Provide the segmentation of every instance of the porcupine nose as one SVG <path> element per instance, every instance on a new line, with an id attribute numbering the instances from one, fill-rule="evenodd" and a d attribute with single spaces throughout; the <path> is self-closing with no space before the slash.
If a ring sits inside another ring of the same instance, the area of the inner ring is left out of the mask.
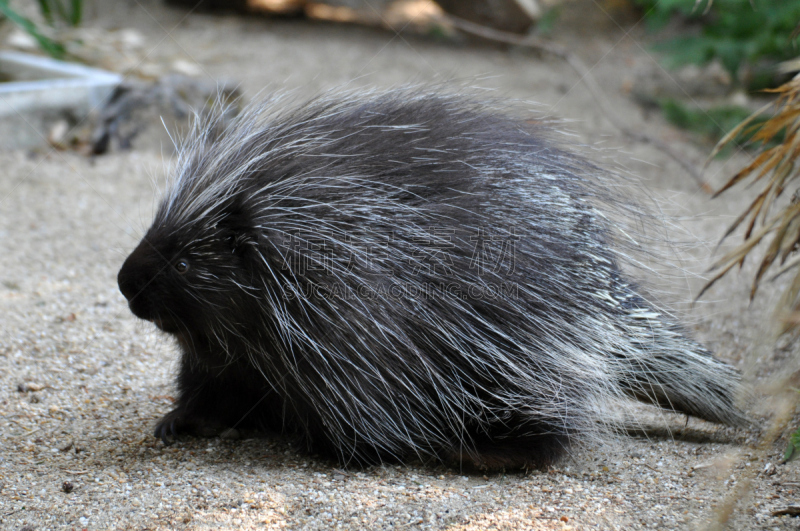
<path id="1" fill-rule="evenodd" d="M 133 269 L 130 263 L 130 259 L 127 259 L 118 273 L 118 284 L 120 291 L 129 302 L 138 294 L 139 294 L 144 286 L 142 282 L 138 279 L 138 275 L 134 274 Z"/>
<path id="2" fill-rule="evenodd" d="M 139 315 L 133 305 L 141 306 L 143 297 L 140 296 L 152 281 L 155 275 L 154 271 L 158 271 L 161 264 L 158 258 L 158 254 L 149 242 L 146 236 L 125 260 L 118 274 L 118 285 L 121 292 L 129 302 L 131 309 L 135 314 Z"/>

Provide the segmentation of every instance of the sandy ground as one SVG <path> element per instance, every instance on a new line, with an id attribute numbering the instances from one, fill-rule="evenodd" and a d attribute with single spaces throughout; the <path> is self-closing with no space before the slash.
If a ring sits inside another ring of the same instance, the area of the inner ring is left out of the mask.
<path id="1" fill-rule="evenodd" d="M 0 163 L 0 529 L 394 529 L 706 529 L 720 514 L 729 496 L 739 498 L 729 522 L 732 529 L 797 528 L 796 519 L 770 516 L 772 511 L 795 501 L 800 493 L 800 464 L 779 462 L 785 440 L 759 448 L 758 432 L 720 429 L 696 420 L 662 419 L 674 436 L 625 437 L 611 444 L 582 444 L 558 468 L 526 474 L 464 475 L 457 470 L 416 465 L 349 470 L 300 454 L 281 440 L 184 439 L 167 448 L 150 435 L 156 420 L 171 408 L 176 352 L 169 340 L 132 317 L 116 285 L 116 271 L 149 222 L 168 155 L 142 150 L 89 159 L 65 152 L 1 153 Z M 337 86 L 386 86 L 404 82 L 467 79 L 511 97 L 540 102 L 543 110 L 565 118 L 580 141 L 607 147 L 609 156 L 636 174 L 675 224 L 674 239 L 689 243 L 682 257 L 683 273 L 672 277 L 671 293 L 684 302 L 698 292 L 718 235 L 746 202 L 739 190 L 724 200 L 710 201 L 672 161 L 651 147 L 632 143 L 618 134 L 602 115 L 574 73 L 562 62 L 521 50 L 439 41 L 406 34 L 297 20 L 272 21 L 184 14 L 153 1 L 124 1 L 96 10 L 87 24 L 103 27 L 135 27 L 146 35 L 151 58 L 169 61 L 178 56 L 196 61 L 210 78 L 235 78 L 249 96 L 266 87 L 295 89 L 302 95 Z M 645 32 L 626 21 L 618 23 L 595 2 L 582 0 L 566 12 L 563 28 L 554 37 L 587 60 L 624 122 L 670 141 L 692 163 L 702 163 L 707 149 L 639 108 L 621 91 L 636 66 L 654 61 L 645 49 Z M 725 279 L 688 314 L 697 337 L 759 385 L 790 369 L 797 348 L 772 345 L 767 324 L 780 284 L 766 285 L 754 304 L 747 305 L 749 267 Z M 751 408 L 758 428 L 767 428 L 771 399 L 759 395 Z M 717 185 L 744 157 L 713 163 L 706 174 Z"/>

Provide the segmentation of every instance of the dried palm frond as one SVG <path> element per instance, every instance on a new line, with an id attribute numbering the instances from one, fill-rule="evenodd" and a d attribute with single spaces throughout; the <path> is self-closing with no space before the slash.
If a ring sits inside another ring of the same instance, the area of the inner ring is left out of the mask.
<path id="1" fill-rule="evenodd" d="M 743 133 L 749 137 L 748 143 L 758 146 L 759 152 L 752 162 L 735 174 L 714 196 L 715 197 L 739 183 L 749 179 L 751 183 L 763 182 L 764 186 L 745 210 L 728 229 L 723 236 L 723 240 L 745 223 L 744 243 L 712 264 L 711 270 L 716 273 L 699 294 L 698 298 L 718 280 L 736 265 L 742 265 L 746 257 L 759 243 L 769 241 L 751 288 L 749 297 L 753 298 L 763 277 L 774 265 L 781 266 L 776 276 L 800 265 L 800 259 L 787 260 L 800 244 L 800 188 L 796 189 L 790 202 L 775 212 L 771 211 L 779 197 L 800 178 L 800 166 L 796 163 L 800 152 L 800 74 L 780 87 L 766 91 L 778 94 L 777 101 L 764 106 L 727 134 L 716 146 L 710 157 L 714 157 L 721 149 Z M 789 312 L 785 324 L 798 319 L 792 315 L 800 310 L 800 271 L 799 269 L 777 308 L 782 312 Z M 774 109 L 773 116 L 761 123 L 753 123 L 770 109 Z M 782 133 L 784 137 L 779 144 L 775 144 Z"/>

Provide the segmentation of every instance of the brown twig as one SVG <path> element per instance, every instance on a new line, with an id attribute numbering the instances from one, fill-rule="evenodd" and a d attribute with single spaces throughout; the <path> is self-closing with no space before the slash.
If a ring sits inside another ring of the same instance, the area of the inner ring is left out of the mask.
<path id="1" fill-rule="evenodd" d="M 688 162 L 667 144 L 659 139 L 646 133 L 632 130 L 616 119 L 612 108 L 599 85 L 592 74 L 590 68 L 576 55 L 558 44 L 533 36 L 523 36 L 490 28 L 450 15 L 443 15 L 444 19 L 454 27 L 466 33 L 489 40 L 512 45 L 528 47 L 546 52 L 562 59 L 577 72 L 581 81 L 587 88 L 610 123 L 623 134 L 635 141 L 650 144 L 664 153 L 680 165 L 697 183 L 704 192 L 711 194 L 713 191 L 709 185 L 705 183 L 699 170 Z"/>

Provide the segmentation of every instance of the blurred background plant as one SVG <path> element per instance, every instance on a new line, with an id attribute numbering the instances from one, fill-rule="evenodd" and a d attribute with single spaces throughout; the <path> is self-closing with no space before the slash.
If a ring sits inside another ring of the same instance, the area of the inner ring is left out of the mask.
<path id="1" fill-rule="evenodd" d="M 750 0 L 650 0 L 634 0 L 644 10 L 646 23 L 653 30 L 663 29 L 671 20 L 680 19 L 689 34 L 681 34 L 664 39 L 653 48 L 662 53 L 666 66 L 672 68 L 688 64 L 704 65 L 717 58 L 734 79 L 751 91 L 774 86 L 775 66 L 782 61 L 793 58 L 796 54 L 794 31 L 800 18 L 800 1 Z M 744 66 L 752 69 L 742 75 Z"/>
<path id="2" fill-rule="evenodd" d="M 720 104 L 716 102 L 701 104 L 696 99 L 662 98 L 656 102 L 667 120 L 675 126 L 695 132 L 703 139 L 712 144 L 720 140 L 728 130 L 753 111 L 747 100 L 758 90 L 775 87 L 788 80 L 787 74 L 778 68 L 779 63 L 797 56 L 797 34 L 795 30 L 800 19 L 800 1 L 748 0 L 632 0 L 641 10 L 648 28 L 656 34 L 659 40 L 653 47 L 667 69 L 675 69 L 689 65 L 704 67 L 718 62 L 730 77 L 730 92 L 739 92 L 738 102 Z M 747 145 L 745 135 L 729 139 L 728 145 Z M 720 153 L 725 154 L 731 151 L 730 147 Z M 753 118 L 756 122 L 765 120 L 761 118 Z"/>
<path id="3" fill-rule="evenodd" d="M 800 182 L 800 167 L 797 163 L 800 152 L 800 74 L 778 88 L 766 90 L 778 97 L 743 121 L 722 138 L 711 156 L 744 135 L 744 142 L 755 147 L 756 153 L 750 162 L 737 172 L 716 192 L 715 197 L 738 184 L 748 182 L 755 197 L 722 236 L 723 240 L 739 228 L 744 227 L 743 242 L 712 265 L 714 275 L 699 294 L 698 298 L 718 280 L 735 267 L 744 265 L 745 259 L 762 243 L 766 244 L 750 289 L 751 300 L 756 294 L 761 281 L 769 275 L 773 279 L 791 272 L 793 276 L 781 297 L 776 308 L 779 335 L 791 334 L 795 340 L 800 332 L 800 253 Z M 800 455 L 800 428 L 790 436 L 784 456 L 785 461 Z M 791 386 L 793 375 L 787 373 L 785 377 L 787 386 Z M 786 199 L 786 193 L 792 193 L 791 198 Z"/>
<path id="4" fill-rule="evenodd" d="M 664 116 L 672 125 L 693 132 L 712 144 L 717 142 L 740 123 L 750 116 L 751 111 L 742 106 L 730 104 L 715 105 L 705 109 L 688 105 L 677 98 L 663 98 L 658 101 L 658 105 Z M 732 140 L 732 145 L 725 145 L 719 152 L 727 156 L 732 150 L 734 145 L 742 145 L 752 134 L 752 130 L 741 130 Z M 762 124 L 766 119 L 760 116 L 752 119 Z"/>
<path id="5" fill-rule="evenodd" d="M 736 173 L 715 193 L 716 197 L 740 182 L 764 183 L 750 204 L 723 235 L 723 240 L 742 225 L 746 226 L 743 244 L 717 261 L 711 268 L 718 271 L 704 289 L 704 291 L 736 265 L 743 264 L 746 257 L 760 242 L 769 239 L 769 243 L 751 287 L 750 296 L 754 298 L 761 280 L 774 265 L 780 267 L 777 276 L 800 266 L 800 257 L 795 254 L 800 244 L 800 188 L 795 190 L 792 199 L 772 213 L 773 208 L 787 189 L 791 190 L 800 176 L 800 168 L 796 163 L 800 148 L 800 75 L 776 89 L 766 89 L 778 95 L 777 99 L 743 121 L 723 137 L 711 155 L 745 134 L 748 138 L 744 141 L 756 147 L 757 154 L 750 163 Z M 782 320 L 785 324 L 779 332 L 784 333 L 800 324 L 800 268 L 781 302 L 780 308 Z M 769 118 L 761 118 L 770 108 L 774 111 Z M 778 135 L 782 135 L 781 142 L 771 145 Z"/>
<path id="6" fill-rule="evenodd" d="M 55 58 L 63 58 L 66 54 L 65 46 L 55 38 L 55 30 L 64 27 L 77 27 L 81 22 L 83 14 L 83 0 L 37 0 L 38 10 L 44 23 L 38 23 L 25 16 L 19 6 L 12 6 L 9 0 L 0 0 L 0 15 L 6 20 L 23 30 L 32 37 L 43 51 Z"/>

